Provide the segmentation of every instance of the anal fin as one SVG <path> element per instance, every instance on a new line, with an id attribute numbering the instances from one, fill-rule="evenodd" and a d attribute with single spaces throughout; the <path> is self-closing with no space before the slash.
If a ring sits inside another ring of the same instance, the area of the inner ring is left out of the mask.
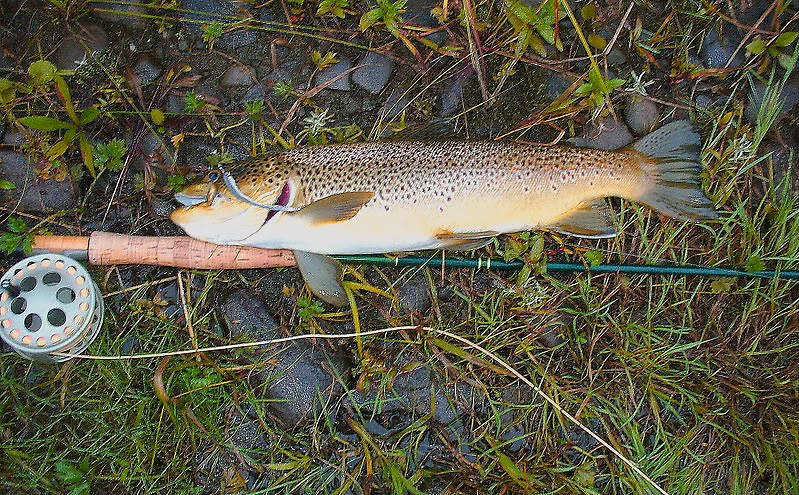
<path id="1" fill-rule="evenodd" d="M 314 294 L 324 301 L 337 306 L 346 306 L 349 302 L 341 282 L 343 275 L 343 267 L 337 260 L 325 255 L 294 250 L 295 261 L 306 283 Z"/>
<path id="2" fill-rule="evenodd" d="M 552 223 L 543 227 L 559 232 L 579 237 L 595 239 L 614 237 L 618 234 L 614 226 L 614 215 L 603 198 L 583 203 L 559 217 Z"/>
<path id="3" fill-rule="evenodd" d="M 446 231 L 439 233 L 436 237 L 440 240 L 445 242 L 441 249 L 457 251 L 469 251 L 479 249 L 489 244 L 495 236 L 501 233 L 494 231 L 486 231 L 462 233 L 455 233 Z"/>

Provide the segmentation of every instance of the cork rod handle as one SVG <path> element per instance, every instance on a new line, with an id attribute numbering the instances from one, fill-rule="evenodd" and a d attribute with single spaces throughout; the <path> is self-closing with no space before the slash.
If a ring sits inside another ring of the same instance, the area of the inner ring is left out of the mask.
<path id="1" fill-rule="evenodd" d="M 95 232 L 89 237 L 65 236 L 34 236 L 34 249 L 66 253 L 80 251 L 87 252 L 89 263 L 101 265 L 126 264 L 144 264 L 203 269 L 236 269 L 291 266 L 295 264 L 292 252 L 287 250 L 264 249 L 245 246 L 231 246 L 214 244 L 183 236 L 177 237 L 155 237 L 133 236 L 103 232 Z"/>

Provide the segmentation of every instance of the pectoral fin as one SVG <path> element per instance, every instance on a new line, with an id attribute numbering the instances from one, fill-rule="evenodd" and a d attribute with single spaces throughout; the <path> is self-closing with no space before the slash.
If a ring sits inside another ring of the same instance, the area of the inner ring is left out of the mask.
<path id="1" fill-rule="evenodd" d="M 324 301 L 337 306 L 347 306 L 348 300 L 341 282 L 343 275 L 343 267 L 338 261 L 328 256 L 324 255 L 295 250 L 293 251 L 296 263 L 306 283 L 314 294 Z"/>
<path id="2" fill-rule="evenodd" d="M 370 200 L 374 197 L 374 192 L 349 192 L 331 195 L 316 201 L 306 206 L 295 214 L 308 219 L 313 223 L 319 223 L 338 222 L 348 220 L 356 215 L 361 208 Z"/>
<path id="3" fill-rule="evenodd" d="M 489 244 L 495 236 L 499 235 L 499 232 L 493 231 L 487 231 L 460 233 L 447 232 L 440 232 L 436 237 L 445 242 L 441 249 L 460 251 L 469 251 L 479 249 Z"/>
<path id="4" fill-rule="evenodd" d="M 581 203 L 578 207 L 557 218 L 556 221 L 544 227 L 563 233 L 579 237 L 596 239 L 613 237 L 617 235 L 616 231 L 613 224 L 613 214 L 604 199 Z"/>

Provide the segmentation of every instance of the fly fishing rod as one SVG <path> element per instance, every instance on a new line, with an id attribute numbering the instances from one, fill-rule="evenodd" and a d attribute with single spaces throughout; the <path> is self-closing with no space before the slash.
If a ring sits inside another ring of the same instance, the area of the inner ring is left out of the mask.
<path id="1" fill-rule="evenodd" d="M 94 232 L 89 237 L 75 236 L 34 236 L 33 248 L 35 253 L 55 252 L 98 265 L 141 264 L 203 269 L 239 269 L 295 266 L 294 254 L 289 250 L 267 249 L 243 246 L 218 245 L 183 236 L 169 237 L 132 236 L 103 232 Z M 567 263 L 547 262 L 547 271 L 562 273 L 614 273 L 658 275 L 713 276 L 791 280 L 799 280 L 799 271 L 764 270 L 751 272 L 732 268 L 657 264 L 603 264 L 588 266 L 581 263 Z M 399 257 L 384 255 L 342 255 L 332 257 L 344 263 L 353 265 L 418 266 L 507 270 L 519 270 L 525 265 L 523 261 L 506 262 L 500 259 L 482 257 L 475 259 L 408 256 Z"/>

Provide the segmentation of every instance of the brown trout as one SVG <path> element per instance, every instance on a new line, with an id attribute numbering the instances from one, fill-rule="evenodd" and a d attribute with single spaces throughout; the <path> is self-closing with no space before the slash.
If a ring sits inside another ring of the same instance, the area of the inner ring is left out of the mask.
<path id="1" fill-rule="evenodd" d="M 700 139 L 688 121 L 671 122 L 619 151 L 606 151 L 566 146 L 539 146 L 509 142 L 429 141 L 386 141 L 301 148 L 239 162 L 228 167 L 234 183 L 213 170 L 205 179 L 175 194 L 183 205 L 171 214 L 171 219 L 191 236 L 209 242 L 294 250 L 300 269 L 314 292 L 329 303 L 347 304 L 337 280 L 342 270 L 327 254 L 362 254 L 432 249 L 473 250 L 485 245 L 497 234 L 537 229 L 550 229 L 579 236 L 597 238 L 615 236 L 613 216 L 604 199 L 613 196 L 639 202 L 673 218 L 695 221 L 718 218 L 711 202 L 702 192 L 700 182 Z M 252 202 L 292 207 L 298 211 L 272 211 Z"/>

